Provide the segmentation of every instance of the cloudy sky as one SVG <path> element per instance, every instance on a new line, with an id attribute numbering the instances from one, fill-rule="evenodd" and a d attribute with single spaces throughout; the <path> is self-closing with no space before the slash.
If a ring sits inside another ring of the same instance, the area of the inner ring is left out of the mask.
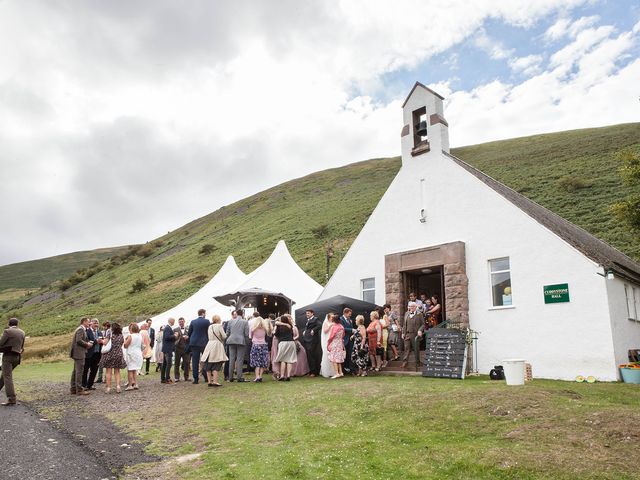
<path id="1" fill-rule="evenodd" d="M 416 79 L 446 96 L 445 110 L 452 147 L 530 134 L 640 121 L 640 7 L 637 0 L 385 1 L 362 0 L 142 1 L 0 0 L 0 225 L 0 265 L 79 250 L 149 241 L 224 205 L 287 180 L 316 171 L 375 157 L 400 154 L 401 104 Z"/>

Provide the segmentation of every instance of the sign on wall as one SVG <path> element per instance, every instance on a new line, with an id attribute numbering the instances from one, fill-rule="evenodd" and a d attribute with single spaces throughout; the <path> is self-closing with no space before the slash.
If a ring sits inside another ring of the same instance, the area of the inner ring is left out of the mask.
<path id="1" fill-rule="evenodd" d="M 544 295 L 544 300 L 545 304 L 553 303 L 557 303 L 570 302 L 570 300 L 568 284 L 564 284 L 548 285 L 543 287 Z"/>

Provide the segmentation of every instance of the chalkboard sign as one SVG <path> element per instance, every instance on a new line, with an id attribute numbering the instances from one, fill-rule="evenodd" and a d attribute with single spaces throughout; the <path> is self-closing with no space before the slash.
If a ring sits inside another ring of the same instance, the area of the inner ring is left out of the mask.
<path id="1" fill-rule="evenodd" d="M 467 346 L 465 333 L 453 329 L 437 328 L 427 330 L 425 358 L 422 375 L 426 377 L 453 378 L 464 379 L 466 364 L 466 352 Z"/>

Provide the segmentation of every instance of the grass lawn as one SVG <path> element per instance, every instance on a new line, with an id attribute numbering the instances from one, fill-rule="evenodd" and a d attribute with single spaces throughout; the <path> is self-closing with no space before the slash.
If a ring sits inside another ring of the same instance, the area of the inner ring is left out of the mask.
<path id="1" fill-rule="evenodd" d="M 462 381 L 384 376 L 333 380 L 303 378 L 286 383 L 267 380 L 262 384 L 228 384 L 218 389 L 184 383 L 171 386 L 160 385 L 158 376 L 142 377 L 141 391 L 114 396 L 98 391 L 86 399 L 88 408 L 100 413 L 110 404 L 109 418 L 149 443 L 148 452 L 173 457 L 194 453 L 201 456 L 185 463 L 165 462 L 162 478 L 281 478 L 304 479 L 329 478 L 406 479 L 443 478 L 468 479 L 601 479 L 638 479 L 636 453 L 640 430 L 640 386 L 623 384 L 580 384 L 556 381 L 536 380 L 524 387 L 510 387 L 482 376 Z M 47 364 L 26 364 L 16 371 L 17 381 L 27 399 L 37 389 L 38 378 L 66 385 L 71 368 L 70 362 Z M 62 388 L 49 394 L 62 395 Z M 141 410 L 155 415 L 137 415 Z"/>

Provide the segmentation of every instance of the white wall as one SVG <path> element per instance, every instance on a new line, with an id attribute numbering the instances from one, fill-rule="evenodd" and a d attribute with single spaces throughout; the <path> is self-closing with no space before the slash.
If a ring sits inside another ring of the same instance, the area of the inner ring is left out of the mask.
<path id="1" fill-rule="evenodd" d="M 478 359 L 480 371 L 485 373 L 506 358 L 524 358 L 532 364 L 535 377 L 572 379 L 578 374 L 595 376 L 601 380 L 616 380 L 616 373 L 605 279 L 597 274 L 598 266 L 447 157 L 433 150 L 418 157 L 403 157 L 403 166 L 325 288 L 320 298 L 341 294 L 360 298 L 360 279 L 371 277 L 376 278 L 376 304 L 384 303 L 384 255 L 456 241 L 465 241 L 471 327 L 479 332 Z M 492 309 L 488 267 L 488 259 L 510 256 L 514 308 Z M 544 304 L 543 286 L 568 282 L 571 299 L 570 303 Z M 428 180 L 426 223 L 419 223 L 420 197 L 420 177 Z"/>
<path id="2" fill-rule="evenodd" d="M 629 320 L 627 309 L 626 298 L 624 288 L 625 282 L 630 290 L 633 285 L 640 294 L 640 285 L 636 285 L 618 278 L 606 281 L 612 333 L 615 356 L 614 366 L 628 362 L 628 349 L 640 349 L 640 322 Z"/>

